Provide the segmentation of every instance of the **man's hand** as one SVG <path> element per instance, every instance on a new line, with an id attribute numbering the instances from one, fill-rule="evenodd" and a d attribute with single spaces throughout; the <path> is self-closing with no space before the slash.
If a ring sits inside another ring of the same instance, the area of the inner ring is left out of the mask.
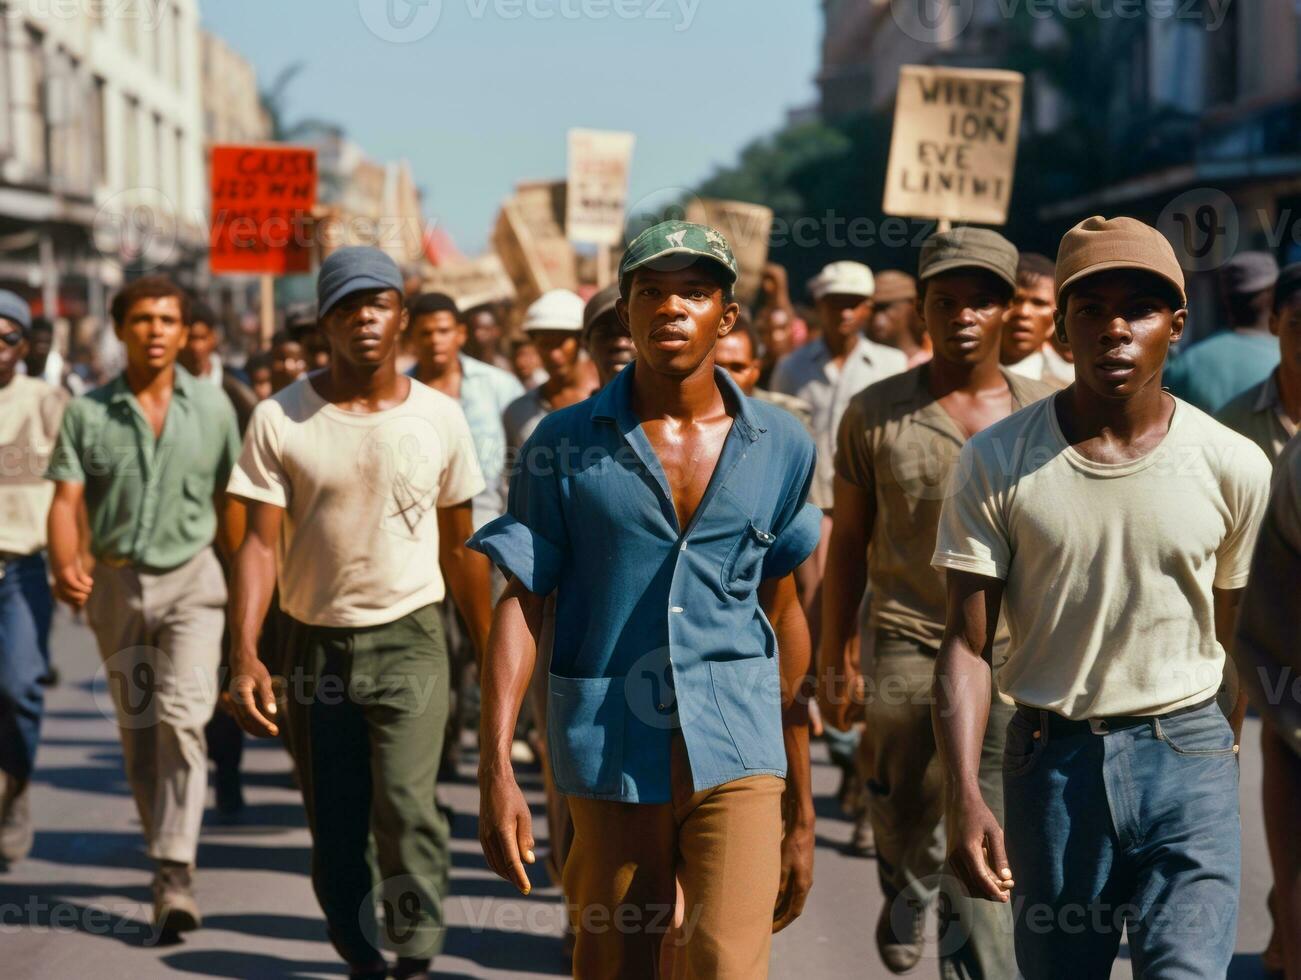
<path id="1" fill-rule="evenodd" d="M 992 812 L 979 795 L 956 802 L 951 809 L 951 840 L 949 862 L 954 872 L 972 896 L 999 902 L 1008 902 L 1013 882 L 1004 847 L 1003 832 Z"/>
<path id="2" fill-rule="evenodd" d="M 480 771 L 480 841 L 488 865 L 495 874 L 512 883 L 525 895 L 530 893 L 531 885 L 523 864 L 533 864 L 535 860 L 530 811 L 511 769 L 507 768 L 491 773 Z"/>
<path id="3" fill-rule="evenodd" d="M 256 737 L 275 737 L 280 731 L 274 720 L 278 711 L 271 677 L 264 664 L 255 657 L 245 656 L 232 657 L 230 684 L 229 688 L 236 718 L 243 730 Z"/>
<path id="4" fill-rule="evenodd" d="M 81 609 L 88 599 L 93 587 L 93 578 L 83 570 L 80 560 L 75 560 L 67 564 L 56 568 L 54 573 L 55 577 L 54 590 L 57 598 L 76 609 Z"/>
<path id="5" fill-rule="evenodd" d="M 812 882 L 814 851 L 814 829 L 812 820 L 801 819 L 787 824 L 781 845 L 781 875 L 777 901 L 774 909 L 773 932 L 779 932 L 796 919 L 802 913 Z"/>

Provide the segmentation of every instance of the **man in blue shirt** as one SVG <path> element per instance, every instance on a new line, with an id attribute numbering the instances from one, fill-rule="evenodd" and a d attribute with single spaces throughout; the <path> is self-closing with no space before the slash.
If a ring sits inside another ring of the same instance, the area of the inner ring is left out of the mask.
<path id="1" fill-rule="evenodd" d="M 713 229 L 674 220 L 654 226 L 631 244 L 621 264 L 619 315 L 629 326 L 638 357 L 595 397 L 546 416 L 526 445 L 513 476 L 507 513 L 470 539 L 511 576 L 497 611 L 484 667 L 480 773 L 481 841 L 490 867 L 527 893 L 534 846 L 530 816 L 510 765 L 511 734 L 534 667 L 544 597 L 556 591 L 555 643 L 549 677 L 548 750 L 557 785 L 570 799 L 575 837 L 562 873 L 576 931 L 574 975 L 656 977 L 660 944 L 673 914 L 676 877 L 684 895 L 683 964 L 692 976 L 764 976 L 772 934 L 799 915 L 811 881 L 813 820 L 807 740 L 807 705 L 794 696 L 809 667 L 809 638 L 791 574 L 817 543 L 821 514 L 804 502 L 813 476 L 814 446 L 792 415 L 745 397 L 714 361 L 714 343 L 733 328 L 740 309 L 731 298 L 737 267 L 726 239 Z"/>

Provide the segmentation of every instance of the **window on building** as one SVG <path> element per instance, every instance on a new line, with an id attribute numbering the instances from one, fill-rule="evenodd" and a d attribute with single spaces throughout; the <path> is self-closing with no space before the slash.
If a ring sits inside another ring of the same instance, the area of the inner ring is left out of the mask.
<path id="1" fill-rule="evenodd" d="M 172 4 L 171 9 L 171 14 L 169 18 L 170 30 L 167 36 L 167 43 L 170 50 L 170 56 L 169 60 L 171 81 L 179 88 L 182 83 L 182 16 L 179 6 Z"/>
<path id="2" fill-rule="evenodd" d="M 4 87 L 0 92 L 0 161 L 12 154 L 12 120 L 13 109 L 9 83 L 10 73 L 9 59 L 8 20 L 6 4 L 0 0 L 0 80 L 4 80 Z"/>
<path id="3" fill-rule="evenodd" d="M 123 136 L 125 140 L 125 151 L 124 155 L 126 184 L 128 188 L 138 188 L 142 186 L 141 160 L 141 112 L 139 99 L 129 95 L 126 99 L 125 124 L 123 128 Z"/>
<path id="4" fill-rule="evenodd" d="M 169 148 L 165 143 L 165 130 L 161 114 L 153 113 L 152 120 L 150 146 L 150 151 L 153 158 L 153 183 L 157 191 L 170 200 L 173 191 L 169 185 L 173 173 L 166 163 L 166 152 Z"/>
<path id="5" fill-rule="evenodd" d="M 1205 31 L 1207 57 L 1205 66 L 1207 101 L 1208 105 L 1231 103 L 1239 97 L 1239 48 L 1241 37 L 1238 6 L 1230 5 L 1220 13 L 1223 19 L 1218 29 Z"/>
<path id="6" fill-rule="evenodd" d="M 187 172 L 185 156 L 186 142 L 183 131 L 178 128 L 174 130 L 173 139 L 176 202 L 178 213 L 184 214 L 186 210 L 187 194 L 188 190 L 186 176 Z"/>
<path id="7" fill-rule="evenodd" d="M 27 82 L 22 92 L 16 92 L 15 116 L 17 124 L 24 127 L 26 135 L 26 150 L 24 162 L 29 173 L 46 177 L 49 172 L 49 153 L 50 149 L 49 114 L 46 100 L 47 74 L 43 33 L 35 28 L 26 26 L 26 47 L 24 54 L 27 64 Z"/>
<path id="8" fill-rule="evenodd" d="M 103 78 L 95 76 L 92 81 L 92 87 L 90 105 L 90 126 L 91 166 L 92 180 L 96 186 L 104 186 L 108 181 L 107 166 L 108 153 L 107 151 L 106 106 L 107 95 L 106 84 Z"/>

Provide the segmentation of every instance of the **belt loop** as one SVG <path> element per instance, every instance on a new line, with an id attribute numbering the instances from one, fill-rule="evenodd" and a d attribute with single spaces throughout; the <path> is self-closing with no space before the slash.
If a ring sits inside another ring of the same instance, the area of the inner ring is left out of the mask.
<path id="1" fill-rule="evenodd" d="M 1041 745 L 1048 744 L 1050 737 L 1050 728 L 1052 721 L 1052 713 L 1041 707 L 1038 711 L 1038 716 L 1039 740 Z"/>

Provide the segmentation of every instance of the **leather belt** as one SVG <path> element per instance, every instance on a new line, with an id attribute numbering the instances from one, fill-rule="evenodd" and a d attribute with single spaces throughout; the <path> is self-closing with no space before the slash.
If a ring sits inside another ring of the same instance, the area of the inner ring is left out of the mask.
<path id="1" fill-rule="evenodd" d="M 1041 709 L 1017 703 L 1016 710 L 1020 716 L 1036 725 L 1047 725 L 1052 733 L 1062 735 L 1089 732 L 1100 735 L 1123 729 L 1151 723 L 1153 719 L 1167 719 L 1194 712 L 1214 703 L 1217 699 L 1213 696 L 1200 702 L 1162 713 L 1150 715 L 1125 715 L 1105 716 L 1083 719 L 1069 719 L 1048 709 Z"/>

